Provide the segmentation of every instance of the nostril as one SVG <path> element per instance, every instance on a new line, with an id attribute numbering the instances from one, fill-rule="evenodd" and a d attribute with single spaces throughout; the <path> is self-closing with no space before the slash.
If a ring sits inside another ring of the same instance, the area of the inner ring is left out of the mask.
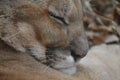
<path id="1" fill-rule="evenodd" d="M 71 50 L 71 55 L 72 55 L 76 63 L 77 60 L 77 56 L 78 57 L 73 50 L 72 52 Z"/>

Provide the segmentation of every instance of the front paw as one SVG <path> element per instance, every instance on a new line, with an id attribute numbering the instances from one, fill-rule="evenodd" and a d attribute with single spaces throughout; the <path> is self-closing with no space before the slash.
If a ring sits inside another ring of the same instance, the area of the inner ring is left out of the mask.
<path id="1" fill-rule="evenodd" d="M 32 46 L 34 47 L 27 48 L 27 50 L 30 54 L 32 56 L 37 60 L 41 62 L 44 62 L 46 60 L 45 49 L 45 48 L 37 44 L 38 45 Z"/>

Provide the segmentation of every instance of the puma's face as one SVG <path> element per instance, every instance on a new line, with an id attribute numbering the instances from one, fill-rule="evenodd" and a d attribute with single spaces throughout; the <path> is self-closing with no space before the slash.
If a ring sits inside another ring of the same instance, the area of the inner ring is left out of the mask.
<path id="1" fill-rule="evenodd" d="M 48 3 L 46 4 L 42 4 L 39 6 L 34 5 L 36 4 L 28 3 L 23 3 L 21 4 L 19 3 L 16 9 L 16 13 L 15 18 L 17 18 L 17 21 L 24 22 L 22 21 L 29 23 L 31 25 L 32 25 L 36 32 L 35 31 L 37 39 L 46 47 L 65 47 L 70 44 L 71 40 L 72 41 L 79 36 L 80 36 L 81 31 L 82 31 L 81 27 L 83 27 L 82 24 L 82 20 L 79 19 L 80 16 L 82 19 L 82 15 L 78 13 L 80 11 L 77 11 L 82 9 L 78 9 L 78 8 L 75 4 L 74 0 L 44 0 Z"/>
<path id="2" fill-rule="evenodd" d="M 65 30 L 68 38 L 69 44 L 69 45 L 66 46 L 69 47 L 72 45 L 72 41 L 73 43 L 73 44 L 72 48 L 76 48 L 73 51 L 75 50 L 75 55 L 81 55 L 85 56 L 87 52 L 88 48 L 88 44 L 86 44 L 87 42 L 86 43 L 86 38 L 84 38 L 85 44 L 83 44 L 84 42 L 82 44 L 83 39 L 82 41 L 83 36 L 85 36 L 85 34 L 81 34 L 83 33 L 80 31 L 84 30 L 81 28 L 83 27 L 82 24 L 82 19 L 81 21 L 82 15 L 79 11 L 82 11 L 82 7 L 79 7 L 77 5 L 75 1 L 73 0 L 53 0 L 50 4 L 49 2 L 48 10 L 50 17 L 51 21 L 55 22 L 55 24 L 60 25 L 61 30 L 62 29 L 64 29 L 64 32 Z M 71 50 L 62 49 L 58 49 L 56 50 L 50 50 L 50 53 L 48 50 L 47 57 L 48 65 L 58 70 L 68 74 L 74 74 L 76 71 L 76 62 L 75 60 L 78 56 L 75 57 L 71 55 Z M 79 37 L 82 36 L 80 42 L 79 39 L 77 43 L 77 36 L 78 37 Z M 81 4 L 79 4 L 79 0 L 78 2 L 79 6 L 81 6 Z M 81 48 L 81 44 L 83 48 L 84 46 L 84 48 L 81 49 Z M 80 52 L 80 48 L 81 50 L 81 54 Z M 78 48 L 79 50 L 77 51 Z M 75 38 L 76 40 L 74 40 Z M 78 47 L 79 44 L 79 48 Z M 83 50 L 83 54 L 82 52 Z"/>

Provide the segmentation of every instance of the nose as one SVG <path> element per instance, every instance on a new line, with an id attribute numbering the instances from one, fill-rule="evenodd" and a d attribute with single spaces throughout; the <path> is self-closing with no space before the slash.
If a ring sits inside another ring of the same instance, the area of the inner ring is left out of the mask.
<path id="1" fill-rule="evenodd" d="M 76 52 L 72 51 L 71 52 L 72 57 L 74 58 L 75 62 L 77 62 L 86 56 L 88 52 L 88 49 L 85 49 L 87 50 L 80 52 L 78 55 Z"/>

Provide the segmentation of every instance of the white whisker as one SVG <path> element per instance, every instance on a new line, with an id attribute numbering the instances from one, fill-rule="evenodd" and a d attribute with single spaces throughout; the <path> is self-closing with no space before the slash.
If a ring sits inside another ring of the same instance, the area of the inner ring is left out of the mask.
<path id="1" fill-rule="evenodd" d="M 14 37 L 20 33 L 22 31 L 17 32 L 17 33 L 12 35 L 8 37 L 3 38 L 3 40 L 8 40 Z"/>

